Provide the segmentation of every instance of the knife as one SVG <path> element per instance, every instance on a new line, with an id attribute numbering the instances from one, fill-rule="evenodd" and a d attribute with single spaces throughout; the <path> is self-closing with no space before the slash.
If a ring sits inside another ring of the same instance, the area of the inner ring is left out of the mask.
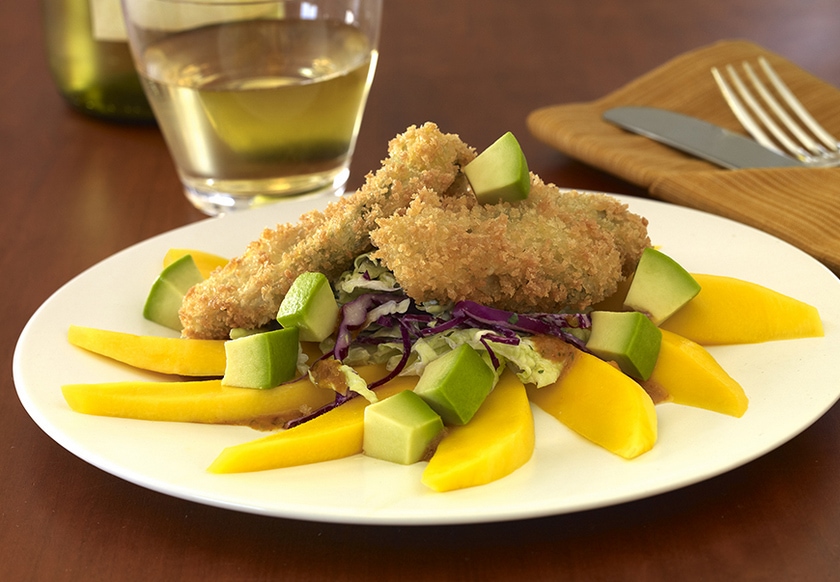
<path id="1" fill-rule="evenodd" d="M 696 118 L 666 110 L 649 107 L 628 106 L 610 109 L 602 115 L 605 120 L 618 126 L 729 169 L 744 168 L 788 167 L 803 166 L 799 161 L 768 149 L 749 138 Z"/>

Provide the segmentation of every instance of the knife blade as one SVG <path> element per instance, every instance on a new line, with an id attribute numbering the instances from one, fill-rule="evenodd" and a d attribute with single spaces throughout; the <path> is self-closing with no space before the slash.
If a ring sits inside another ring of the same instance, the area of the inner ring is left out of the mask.
<path id="1" fill-rule="evenodd" d="M 772 151 L 744 136 L 699 119 L 667 110 L 649 107 L 629 106 L 610 109 L 602 115 L 605 120 L 625 129 L 729 169 L 746 168 L 788 167 L 803 166 L 799 161 Z"/>

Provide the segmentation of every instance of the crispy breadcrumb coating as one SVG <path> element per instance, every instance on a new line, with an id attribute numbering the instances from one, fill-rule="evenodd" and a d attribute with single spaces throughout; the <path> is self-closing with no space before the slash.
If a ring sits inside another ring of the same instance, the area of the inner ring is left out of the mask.
<path id="1" fill-rule="evenodd" d="M 519 203 L 480 204 L 472 197 L 446 198 L 429 189 L 422 189 L 406 209 L 377 221 L 378 228 L 370 233 L 376 249 L 374 254 L 392 271 L 405 292 L 416 301 L 435 300 L 442 303 L 470 300 L 490 306 L 517 312 L 557 312 L 583 309 L 609 296 L 617 290 L 618 283 L 633 271 L 642 252 L 650 243 L 647 233 L 647 220 L 628 212 L 626 206 L 608 195 L 561 191 L 532 175 L 530 195 Z"/>
<path id="2" fill-rule="evenodd" d="M 476 154 L 457 135 L 441 133 L 435 124 L 429 122 L 418 128 L 413 126 L 389 143 L 388 156 L 379 170 L 367 176 L 363 188 L 332 203 L 323 212 L 315 211 L 303 215 L 297 224 L 283 224 L 267 230 L 238 257 L 186 293 L 180 312 L 184 338 L 227 338 L 232 328 L 259 328 L 274 319 L 282 299 L 296 277 L 305 271 L 321 271 L 333 282 L 352 265 L 355 256 L 372 251 L 394 274 L 406 293 L 420 303 L 432 300 L 445 303 L 466 299 L 514 312 L 556 312 L 584 309 L 616 292 L 619 283 L 634 270 L 643 249 L 650 245 L 646 220 L 629 212 L 624 204 L 607 195 L 560 191 L 532 174 L 530 195 L 525 201 L 483 205 L 477 202 L 461 170 Z"/>
<path id="3" fill-rule="evenodd" d="M 417 192 L 425 188 L 450 195 L 463 195 L 469 192 L 459 168 L 475 158 L 475 152 L 455 135 L 442 133 L 434 123 L 427 123 L 418 128 L 413 126 L 389 143 L 388 157 L 377 172 L 366 176 L 366 182 L 361 189 L 330 204 L 323 212 L 313 211 L 303 215 L 297 224 L 284 224 L 264 230 L 260 238 L 249 245 L 245 253 L 214 273 L 205 281 L 193 287 L 184 298 L 180 313 L 184 337 L 225 339 L 232 328 L 259 328 L 275 318 L 282 299 L 297 275 L 307 271 L 319 271 L 333 280 L 351 265 L 356 256 L 372 249 L 369 233 L 376 225 L 376 221 L 406 207 Z"/>

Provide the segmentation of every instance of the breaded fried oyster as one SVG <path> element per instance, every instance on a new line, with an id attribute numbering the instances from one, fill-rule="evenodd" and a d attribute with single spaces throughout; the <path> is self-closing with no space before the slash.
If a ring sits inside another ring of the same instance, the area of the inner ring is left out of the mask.
<path id="1" fill-rule="evenodd" d="M 515 312 L 557 312 L 583 309 L 615 293 L 618 285 L 635 267 L 643 250 L 650 244 L 646 220 L 627 211 L 627 207 L 613 197 L 601 194 L 564 192 L 532 175 L 531 190 L 527 199 L 517 203 L 479 204 L 471 197 L 446 198 L 429 189 L 420 191 L 407 208 L 377 221 L 378 227 L 370 235 L 376 250 L 374 254 L 392 271 L 405 292 L 418 303 L 433 300 L 443 303 L 468 300 Z"/>
<path id="2" fill-rule="evenodd" d="M 649 246 L 646 220 L 629 212 L 617 199 L 606 195 L 564 192 L 532 175 L 530 194 L 525 200 L 512 203 L 479 204 L 460 168 L 475 158 L 475 152 L 456 135 L 443 133 L 429 122 L 418 128 L 413 126 L 390 142 L 389 154 L 378 171 L 367 176 L 363 188 L 334 202 L 323 212 L 314 211 L 304 215 L 299 222 L 268 229 L 237 258 L 186 293 L 180 313 L 185 338 L 226 338 L 232 328 L 258 328 L 274 320 L 282 299 L 296 277 L 305 271 L 319 271 L 334 282 L 360 254 L 370 252 L 392 271 L 405 293 L 419 302 L 436 301 L 443 304 L 465 299 L 516 312 L 555 312 L 584 309 L 615 292 L 620 282 L 634 269 L 643 249 Z"/>
<path id="3" fill-rule="evenodd" d="M 365 185 L 354 194 L 339 199 L 322 212 L 315 211 L 305 214 L 297 224 L 285 224 L 264 231 L 259 239 L 250 244 L 244 253 L 187 293 L 181 308 L 182 335 L 191 338 L 226 338 L 232 328 L 258 328 L 275 318 L 281 300 L 298 274 L 307 271 L 320 271 L 332 280 L 351 265 L 356 256 L 372 249 L 369 233 L 376 225 L 376 221 L 408 205 L 417 192 L 425 188 L 435 192 L 459 195 L 469 193 L 460 168 L 475 157 L 475 152 L 455 135 L 444 134 L 431 122 L 418 128 L 413 126 L 390 142 L 387 158 L 379 170 L 367 176 Z"/>

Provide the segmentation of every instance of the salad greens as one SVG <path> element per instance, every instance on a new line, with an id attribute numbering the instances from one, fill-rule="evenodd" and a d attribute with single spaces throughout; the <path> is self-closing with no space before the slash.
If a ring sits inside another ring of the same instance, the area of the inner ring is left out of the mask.
<path id="1" fill-rule="evenodd" d="M 533 335 L 546 335 L 555 337 L 583 348 L 591 326 L 588 315 L 580 313 L 558 314 L 519 314 L 492 308 L 468 301 L 446 304 L 436 302 L 418 303 L 404 294 L 393 274 L 369 253 L 356 258 L 352 269 L 341 275 L 334 286 L 340 313 L 337 333 L 319 344 L 325 358 L 333 358 L 344 366 L 355 367 L 371 364 L 384 364 L 389 374 L 368 386 L 371 390 L 399 375 L 420 375 L 429 363 L 463 344 L 467 344 L 479 351 L 486 364 L 499 376 L 507 365 L 522 382 L 542 387 L 555 382 L 562 371 L 562 364 L 541 355 Z M 335 406 L 353 395 L 346 395 L 336 399 Z"/>

